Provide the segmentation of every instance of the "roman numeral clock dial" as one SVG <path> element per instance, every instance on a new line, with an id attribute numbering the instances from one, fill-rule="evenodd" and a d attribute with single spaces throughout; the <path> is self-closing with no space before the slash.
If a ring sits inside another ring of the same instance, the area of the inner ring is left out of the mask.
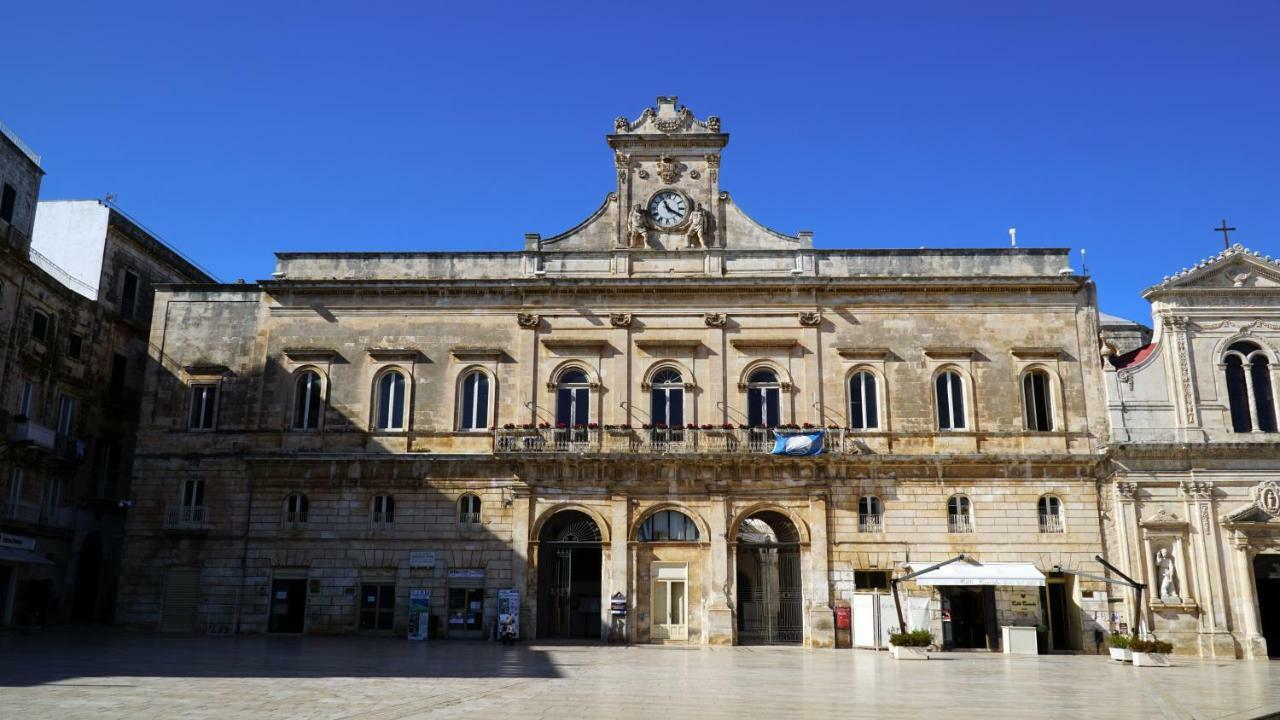
<path id="1" fill-rule="evenodd" d="M 667 228 L 675 226 L 684 221 L 688 212 L 687 202 L 682 194 L 674 191 L 664 190 L 654 195 L 649 204 L 648 209 L 651 220 L 659 227 Z"/>

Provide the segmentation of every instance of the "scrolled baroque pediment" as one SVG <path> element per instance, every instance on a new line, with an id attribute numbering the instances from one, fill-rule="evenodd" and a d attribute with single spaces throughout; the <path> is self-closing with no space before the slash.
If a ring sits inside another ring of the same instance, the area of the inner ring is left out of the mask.
<path id="1" fill-rule="evenodd" d="M 1157 512 L 1141 520 L 1140 524 L 1143 528 L 1154 529 L 1174 529 L 1187 527 L 1188 523 L 1186 519 L 1180 518 L 1176 513 L 1171 512 L 1164 508 L 1160 508 Z"/>

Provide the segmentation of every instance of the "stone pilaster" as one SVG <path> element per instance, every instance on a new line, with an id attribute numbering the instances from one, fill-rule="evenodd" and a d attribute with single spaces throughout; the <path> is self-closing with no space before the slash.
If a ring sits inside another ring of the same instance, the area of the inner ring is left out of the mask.
<path id="1" fill-rule="evenodd" d="M 709 527 L 710 541 L 708 560 L 710 566 L 704 591 L 708 600 L 705 621 L 706 643 L 714 645 L 731 645 L 734 640 L 734 616 L 730 601 L 730 568 L 728 550 L 728 511 L 725 496 L 713 496 L 707 519 Z"/>
<path id="2" fill-rule="evenodd" d="M 804 592 L 806 611 L 807 646 L 815 648 L 829 648 L 835 645 L 834 611 L 831 606 L 828 552 L 829 548 L 827 528 L 827 499 L 823 496 L 810 496 L 809 517 L 810 544 L 807 550 L 804 577 Z"/>

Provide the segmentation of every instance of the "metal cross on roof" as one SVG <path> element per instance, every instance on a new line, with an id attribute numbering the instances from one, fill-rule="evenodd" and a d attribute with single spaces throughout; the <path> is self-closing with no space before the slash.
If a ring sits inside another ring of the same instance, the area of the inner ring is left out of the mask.
<path id="1" fill-rule="evenodd" d="M 1224 249 L 1230 249 L 1229 237 L 1228 233 L 1232 231 L 1236 231 L 1236 228 L 1232 227 L 1228 227 L 1225 219 L 1223 219 L 1221 227 L 1215 228 L 1214 230 L 1223 232 L 1224 241 Z"/>

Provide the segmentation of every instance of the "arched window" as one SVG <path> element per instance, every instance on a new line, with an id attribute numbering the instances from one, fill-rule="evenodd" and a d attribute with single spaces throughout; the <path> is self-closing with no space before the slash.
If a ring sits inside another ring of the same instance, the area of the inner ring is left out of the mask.
<path id="1" fill-rule="evenodd" d="M 637 537 L 640 542 L 663 542 L 672 541 L 697 542 L 700 538 L 699 532 L 693 520 L 683 513 L 675 510 L 662 510 L 651 515 L 640 526 Z"/>
<path id="2" fill-rule="evenodd" d="M 308 519 L 308 509 L 309 505 L 307 497 L 302 494 L 295 493 L 287 496 L 284 508 L 284 521 L 287 526 L 299 526 L 307 523 Z"/>
<path id="3" fill-rule="evenodd" d="M 654 427 L 681 428 L 684 424 L 684 381 L 678 370 L 669 367 L 660 369 L 652 376 L 650 395 L 650 418 Z"/>
<path id="4" fill-rule="evenodd" d="M 293 428 L 299 430 L 318 429 L 323 411 L 322 388 L 321 376 L 313 370 L 307 370 L 298 374 L 294 386 L 294 401 Z"/>
<path id="5" fill-rule="evenodd" d="M 390 370 L 381 375 L 376 382 L 375 411 L 375 429 L 385 431 L 405 430 L 406 426 L 406 386 L 405 375 L 397 370 Z"/>
<path id="6" fill-rule="evenodd" d="M 873 496 L 864 496 L 859 499 L 859 532 L 881 532 L 883 527 L 883 506 L 880 498 Z"/>
<path id="7" fill-rule="evenodd" d="M 1045 495 L 1040 498 L 1038 502 L 1039 527 L 1041 533 L 1060 533 L 1064 532 L 1062 505 L 1060 498 L 1052 495 Z"/>
<path id="8" fill-rule="evenodd" d="M 858 430 L 878 429 L 878 404 L 876 380 L 873 374 L 867 371 L 860 371 L 853 374 L 849 380 L 849 427 Z"/>
<path id="9" fill-rule="evenodd" d="M 557 381 L 556 418 L 557 426 L 567 428 L 585 428 L 590 422 L 590 384 L 586 372 L 578 368 L 569 368 L 561 373 Z"/>
<path id="10" fill-rule="evenodd" d="M 394 499 L 388 495 L 377 495 L 372 499 L 370 520 L 372 525 L 379 526 L 384 526 L 394 523 Z"/>
<path id="11" fill-rule="evenodd" d="M 964 390 L 962 378 L 958 372 L 949 370 L 938 374 L 935 381 L 935 390 L 938 420 L 938 426 L 940 430 L 963 430 L 966 426 Z"/>
<path id="12" fill-rule="evenodd" d="M 968 533 L 973 532 L 972 506 L 968 497 L 961 495 L 953 495 L 948 501 L 948 532 L 953 533 Z"/>
<path id="13" fill-rule="evenodd" d="M 486 430 L 489 426 L 489 378 L 487 374 L 479 370 L 472 370 L 462 379 L 461 414 L 459 422 L 459 429 L 464 431 L 473 430 Z"/>
<path id="14" fill-rule="evenodd" d="M 780 425 L 781 385 L 775 372 L 769 369 L 762 368 L 754 371 L 748 376 L 747 385 L 748 425 L 753 428 L 760 427 L 772 428 Z"/>
<path id="15" fill-rule="evenodd" d="M 1259 346 L 1251 342 L 1239 341 L 1229 347 L 1224 358 L 1226 379 L 1233 431 L 1238 432 L 1277 432 L 1275 403 L 1270 378 L 1269 360 Z"/>
<path id="16" fill-rule="evenodd" d="M 481 502 L 479 497 L 473 494 L 467 493 L 460 497 L 457 504 L 458 508 L 458 521 L 460 526 L 464 528 L 476 528 L 480 526 L 481 520 Z"/>
<path id="17" fill-rule="evenodd" d="M 1050 389 L 1051 382 L 1049 374 L 1042 370 L 1033 370 L 1025 374 L 1023 378 L 1023 398 L 1026 429 L 1033 431 L 1053 431 L 1053 422 Z"/>

